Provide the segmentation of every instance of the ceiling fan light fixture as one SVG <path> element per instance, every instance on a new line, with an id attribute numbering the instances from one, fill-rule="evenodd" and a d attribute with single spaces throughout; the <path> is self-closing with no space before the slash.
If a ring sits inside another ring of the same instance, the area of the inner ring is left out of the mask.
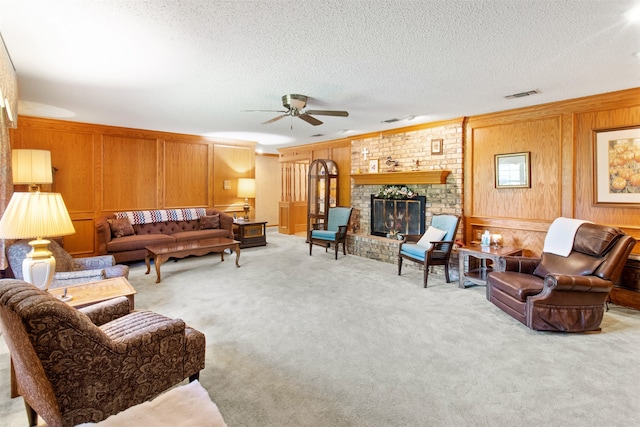
<path id="1" fill-rule="evenodd" d="M 307 98 L 306 96 L 297 94 L 287 94 L 282 97 L 283 106 L 290 109 L 295 110 L 301 110 L 306 106 Z"/>

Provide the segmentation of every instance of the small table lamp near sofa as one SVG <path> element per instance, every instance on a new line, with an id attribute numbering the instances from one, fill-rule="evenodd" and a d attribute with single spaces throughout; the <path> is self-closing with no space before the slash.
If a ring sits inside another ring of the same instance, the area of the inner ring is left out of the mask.
<path id="1" fill-rule="evenodd" d="M 14 193 L 0 221 L 0 238 L 7 239 L 19 239 L 36 238 L 28 243 L 34 248 L 27 255 L 22 266 L 24 280 L 44 290 L 48 288 L 55 272 L 55 260 L 48 248 L 49 240 L 45 240 L 46 237 L 58 237 L 76 233 L 61 195 L 57 193 L 45 193 L 37 191 L 26 193 L 18 192 Z"/>
<path id="2" fill-rule="evenodd" d="M 255 178 L 238 178 L 238 190 L 237 197 L 244 197 L 245 201 L 243 209 L 245 213 L 244 218 L 245 222 L 249 220 L 249 214 L 250 206 L 247 198 L 256 198 L 256 193 Z"/>

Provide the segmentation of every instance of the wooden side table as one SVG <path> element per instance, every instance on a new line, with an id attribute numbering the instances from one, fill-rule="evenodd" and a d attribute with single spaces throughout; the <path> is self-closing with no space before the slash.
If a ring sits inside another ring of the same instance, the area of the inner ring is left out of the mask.
<path id="1" fill-rule="evenodd" d="M 473 245 L 475 246 L 462 247 L 458 249 L 459 265 L 459 287 L 464 288 L 467 281 L 477 285 L 486 285 L 486 277 L 489 272 L 493 271 L 493 266 L 501 256 L 515 256 L 522 255 L 522 249 L 513 247 L 502 247 Z M 492 265 L 488 265 L 487 260 L 491 261 Z"/>
<path id="2" fill-rule="evenodd" d="M 73 297 L 67 304 L 76 308 L 84 307 L 93 304 L 121 296 L 125 296 L 129 299 L 130 305 L 130 309 L 134 311 L 134 296 L 137 292 L 128 281 L 123 277 L 118 277 L 82 284 L 73 285 L 66 287 L 68 295 Z M 57 297 L 63 296 L 65 287 L 60 287 L 47 290 L 49 293 Z"/>
<path id="3" fill-rule="evenodd" d="M 244 248 L 262 246 L 267 246 L 266 235 L 266 226 L 267 222 L 255 221 L 246 221 L 242 222 L 233 222 L 234 239 L 240 242 L 240 248 Z"/>

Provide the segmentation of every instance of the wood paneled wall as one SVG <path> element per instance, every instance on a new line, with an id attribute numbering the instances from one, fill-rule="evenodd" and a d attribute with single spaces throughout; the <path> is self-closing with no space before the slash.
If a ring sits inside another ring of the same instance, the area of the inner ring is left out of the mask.
<path id="1" fill-rule="evenodd" d="M 593 189 L 593 143 L 596 130 L 640 126 L 640 88 L 622 91 L 469 118 L 466 128 L 464 210 L 466 241 L 475 240 L 478 233 L 487 230 L 502 234 L 506 244 L 525 248 L 525 254 L 536 255 L 541 253 L 547 229 L 555 218 L 561 216 L 583 219 L 620 227 L 636 238 L 640 238 L 640 207 L 603 206 L 594 204 Z M 494 155 L 522 151 L 529 151 L 531 155 L 531 188 L 519 189 L 495 189 L 495 174 Z M 640 253 L 640 248 L 636 247 L 633 252 Z"/>
<path id="2" fill-rule="evenodd" d="M 351 144 L 350 139 L 341 139 L 328 142 L 307 145 L 300 147 L 296 147 L 279 149 L 279 160 L 281 168 L 281 178 L 282 192 L 279 207 L 279 232 L 285 234 L 292 234 L 306 232 L 307 208 L 307 184 L 309 164 L 314 160 L 321 159 L 332 159 L 338 166 L 339 206 L 351 206 Z"/>
<path id="3" fill-rule="evenodd" d="M 255 176 L 255 143 L 220 141 L 198 136 L 26 117 L 20 116 L 18 128 L 11 131 L 11 148 L 29 148 L 50 150 L 55 171 L 53 186 L 42 190 L 61 192 L 77 233 L 64 239 L 66 249 L 75 256 L 95 255 L 95 219 L 105 214 L 123 210 L 156 209 L 187 207 L 212 207 L 229 212 L 243 212 L 244 199 L 237 197 L 237 178 Z M 224 181 L 229 181 L 230 189 L 224 189 Z M 15 191 L 26 191 L 17 185 Z"/>

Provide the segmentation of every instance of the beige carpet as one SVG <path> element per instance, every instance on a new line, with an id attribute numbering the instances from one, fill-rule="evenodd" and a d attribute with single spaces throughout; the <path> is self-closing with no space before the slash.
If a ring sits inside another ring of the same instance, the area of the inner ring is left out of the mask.
<path id="1" fill-rule="evenodd" d="M 208 393 L 197 380 L 186 385 L 178 386 L 150 401 L 138 405 L 112 416 L 101 422 L 81 424 L 77 427 L 130 427 L 134 426 L 173 427 L 192 427 L 196 426 L 219 427 L 227 427 L 217 407 L 210 399 Z"/>
<path id="2" fill-rule="evenodd" d="M 155 274 L 145 275 L 144 263 L 132 264 L 130 280 L 137 291 L 136 307 L 180 318 L 205 333 L 207 340 L 206 366 L 199 378 L 229 427 L 271 427 L 510 426 L 640 426 L 640 312 L 613 305 L 605 315 L 600 334 L 556 334 L 531 331 L 487 301 L 484 287 L 458 288 L 457 283 L 445 284 L 441 268 L 429 276 L 429 288 L 422 289 L 422 272 L 408 268 L 398 277 L 397 266 L 350 255 L 337 257 L 316 247 L 311 257 L 302 237 L 280 235 L 269 229 L 268 246 L 242 250 L 239 269 L 230 256 L 223 262 L 215 255 L 164 263 L 161 284 L 155 284 Z M 8 399 L 8 359 L 5 346 L 0 345 L 0 425 L 23 427 L 27 421 L 21 399 Z"/>

